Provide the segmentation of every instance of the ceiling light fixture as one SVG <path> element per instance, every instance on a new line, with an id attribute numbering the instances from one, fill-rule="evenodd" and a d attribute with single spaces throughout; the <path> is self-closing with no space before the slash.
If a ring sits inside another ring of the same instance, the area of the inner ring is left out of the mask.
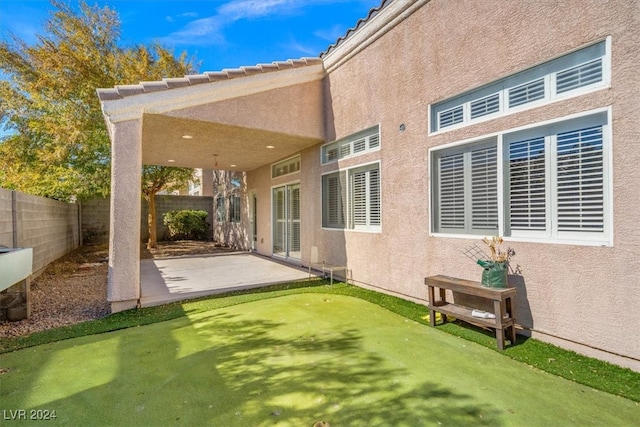
<path id="1" fill-rule="evenodd" d="M 276 148 L 272 145 L 267 145 L 266 147 L 267 149 L 271 149 Z"/>
<path id="2" fill-rule="evenodd" d="M 230 167 L 234 168 L 238 166 L 236 164 L 232 164 L 231 163 Z"/>
<path id="3" fill-rule="evenodd" d="M 187 140 L 193 139 L 193 136 L 188 134 L 186 134 L 182 135 L 183 140 L 184 139 L 188 139 Z"/>
<path id="4" fill-rule="evenodd" d="M 169 159 L 168 161 L 169 163 L 173 163 L 176 161 L 173 159 Z"/>

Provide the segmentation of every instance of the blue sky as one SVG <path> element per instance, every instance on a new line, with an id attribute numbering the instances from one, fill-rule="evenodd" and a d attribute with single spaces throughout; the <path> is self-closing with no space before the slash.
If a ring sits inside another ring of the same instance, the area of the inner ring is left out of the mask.
<path id="1" fill-rule="evenodd" d="M 207 0 L 185 1 L 155 0 L 88 0 L 89 4 L 107 5 L 117 11 L 120 17 L 122 34 L 120 45 L 125 46 L 137 43 L 147 44 L 156 40 L 173 49 L 176 55 L 183 51 L 201 61 L 198 71 L 202 72 L 304 57 L 316 57 L 362 18 L 366 17 L 370 9 L 380 5 L 381 0 Z M 5 37 L 7 29 L 31 44 L 35 41 L 35 34 L 44 32 L 42 25 L 51 9 L 48 0 L 0 0 L 0 37 Z"/>

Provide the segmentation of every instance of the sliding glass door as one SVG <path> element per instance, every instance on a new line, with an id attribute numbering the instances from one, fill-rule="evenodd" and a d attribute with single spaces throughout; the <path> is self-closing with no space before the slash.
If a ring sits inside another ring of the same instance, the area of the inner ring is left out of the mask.
<path id="1" fill-rule="evenodd" d="M 300 223 L 300 184 L 292 184 L 279 187 L 273 189 L 273 254 L 282 257 L 300 260 L 300 253 L 301 232 Z"/>

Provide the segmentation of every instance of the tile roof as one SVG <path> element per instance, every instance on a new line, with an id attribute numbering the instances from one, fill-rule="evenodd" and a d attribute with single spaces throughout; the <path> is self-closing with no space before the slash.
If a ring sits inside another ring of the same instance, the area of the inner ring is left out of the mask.
<path id="1" fill-rule="evenodd" d="M 296 68 L 323 63 L 323 57 L 335 49 L 394 0 L 382 0 L 380 6 L 372 8 L 366 17 L 359 20 L 354 27 L 347 30 L 346 34 L 338 39 L 316 58 L 305 58 L 261 64 L 212 72 L 207 72 L 200 74 L 187 75 L 180 78 L 165 78 L 159 81 L 149 81 L 131 85 L 119 85 L 112 88 L 102 88 L 97 90 L 100 101 L 116 100 L 135 95 L 201 84 L 233 79 L 257 74 L 266 73 L 287 69 Z"/>
<path id="2" fill-rule="evenodd" d="M 367 16 L 367 17 L 358 20 L 355 26 L 347 30 L 344 36 L 340 37 L 335 43 L 331 45 L 324 51 L 318 55 L 322 58 L 330 53 L 357 31 L 365 24 L 379 13 L 383 9 L 395 0 L 382 0 L 380 6 L 372 8 Z"/>
<path id="3" fill-rule="evenodd" d="M 201 84 L 233 79 L 252 75 L 308 66 L 322 63 L 322 58 L 302 58 L 297 60 L 278 61 L 267 64 L 258 64 L 254 66 L 246 66 L 214 72 L 206 72 L 201 74 L 187 75 L 181 78 L 165 78 L 159 81 L 140 82 L 139 84 L 129 85 L 119 85 L 112 88 L 97 90 L 100 101 L 116 100 L 135 95 Z"/>

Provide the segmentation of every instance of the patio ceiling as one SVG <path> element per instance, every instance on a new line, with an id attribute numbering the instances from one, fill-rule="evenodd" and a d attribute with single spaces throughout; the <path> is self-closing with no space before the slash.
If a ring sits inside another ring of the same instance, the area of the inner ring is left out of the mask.
<path id="1" fill-rule="evenodd" d="M 251 171 L 263 165 L 275 162 L 301 150 L 321 143 L 322 139 L 301 136 L 227 124 L 186 119 L 154 114 L 145 114 L 143 119 L 142 164 L 228 170 Z"/>

